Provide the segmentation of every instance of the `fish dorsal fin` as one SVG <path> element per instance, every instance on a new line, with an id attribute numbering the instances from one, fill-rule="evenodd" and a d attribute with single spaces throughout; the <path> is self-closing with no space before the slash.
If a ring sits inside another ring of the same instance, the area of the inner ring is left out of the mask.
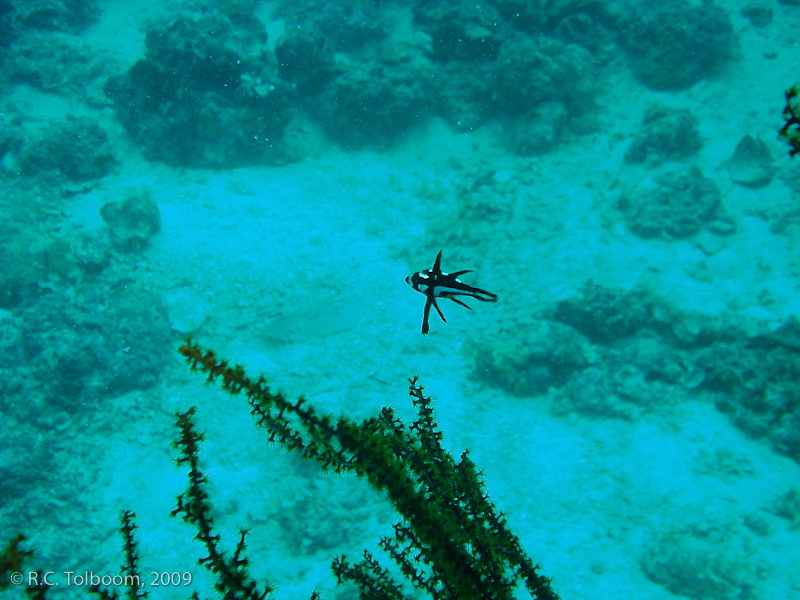
<path id="1" fill-rule="evenodd" d="M 432 274 L 437 275 L 441 274 L 441 268 L 440 266 L 442 254 L 442 250 L 441 249 L 437 256 L 434 264 L 432 270 L 431 269 Z"/>

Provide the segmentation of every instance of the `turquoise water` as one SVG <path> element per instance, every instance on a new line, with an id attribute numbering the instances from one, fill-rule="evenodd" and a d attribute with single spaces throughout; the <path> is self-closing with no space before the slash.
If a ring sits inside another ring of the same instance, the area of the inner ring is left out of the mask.
<path id="1" fill-rule="evenodd" d="M 786 88 L 798 82 L 793 36 L 800 22 L 800 9 L 788 3 L 640 3 L 254 2 L 87 3 L 0 1 L 0 155 L 0 415 L 0 543 L 22 532 L 35 552 L 21 571 L 53 571 L 51 598 L 82 597 L 86 574 L 117 575 L 123 559 L 117 521 L 122 510 L 137 512 L 140 569 L 151 598 L 212 597 L 214 580 L 196 561 L 205 553 L 191 527 L 169 516 L 188 480 L 176 465 L 174 414 L 195 405 L 205 441 L 200 455 L 223 548 L 233 552 L 240 527 L 249 528 L 250 574 L 277 585 L 276 597 L 357 598 L 355 588 L 335 585 L 330 559 L 375 549 L 397 518 L 385 499 L 356 478 L 328 475 L 265 441 L 243 399 L 233 399 L 189 372 L 177 351 L 187 334 L 293 397 L 303 395 L 321 411 L 363 420 L 391 405 L 408 424 L 413 420 L 406 379 L 416 373 L 432 394 L 446 449 L 456 458 L 468 448 L 508 525 L 563 599 L 617 598 L 621 600 L 800 598 L 797 572 L 800 507 L 799 215 L 800 167 L 778 136 Z M 444 272 L 472 269 L 462 281 L 500 296 L 497 304 L 461 297 L 473 310 L 439 299 L 446 323 L 432 310 L 429 335 L 420 335 L 425 298 L 405 283 L 407 275 L 430 268 L 440 249 Z M 21 598 L 19 587 L 0 594 Z"/>

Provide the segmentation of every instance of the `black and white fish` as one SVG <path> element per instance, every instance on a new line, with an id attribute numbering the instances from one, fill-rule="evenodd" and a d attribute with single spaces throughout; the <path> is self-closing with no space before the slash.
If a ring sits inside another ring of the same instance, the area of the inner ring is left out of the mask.
<path id="1" fill-rule="evenodd" d="M 498 296 L 485 290 L 468 285 L 460 281 L 458 277 L 472 270 L 463 270 L 451 274 L 442 272 L 440 267 L 442 252 L 440 250 L 432 268 L 412 274 L 406 278 L 406 282 L 415 290 L 426 296 L 422 327 L 422 335 L 427 334 L 429 330 L 429 314 L 431 305 L 436 309 L 443 322 L 447 322 L 437 303 L 437 298 L 446 298 L 471 310 L 473 309 L 455 296 L 469 296 L 484 302 L 494 302 L 498 301 Z"/>

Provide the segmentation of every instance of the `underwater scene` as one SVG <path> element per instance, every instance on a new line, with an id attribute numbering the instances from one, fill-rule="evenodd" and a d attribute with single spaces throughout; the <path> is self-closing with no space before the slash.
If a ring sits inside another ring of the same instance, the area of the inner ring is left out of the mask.
<path id="1" fill-rule="evenodd" d="M 280 599 L 800 600 L 800 155 L 800 1 L 779 0 L 0 0 L 0 598 Z"/>

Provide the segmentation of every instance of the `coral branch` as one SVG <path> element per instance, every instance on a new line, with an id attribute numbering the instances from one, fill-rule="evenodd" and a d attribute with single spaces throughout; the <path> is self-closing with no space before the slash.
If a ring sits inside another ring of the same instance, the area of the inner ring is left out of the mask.
<path id="1" fill-rule="evenodd" d="M 512 599 L 516 588 L 523 585 L 535 599 L 558 600 L 558 595 L 550 588 L 550 580 L 538 573 L 538 568 L 523 551 L 518 539 L 508 528 L 504 518 L 487 496 L 478 470 L 465 451 L 458 463 L 441 445 L 443 435 L 434 419 L 432 401 L 416 376 L 409 380 L 409 394 L 418 416 L 409 428 L 386 407 L 379 415 L 357 423 L 345 417 L 319 416 L 303 397 L 294 402 L 270 390 L 263 376 L 252 381 L 241 366 L 231 367 L 209 350 L 203 352 L 190 337 L 180 349 L 192 370 L 204 373 L 208 382 L 222 381 L 222 389 L 233 395 L 244 394 L 259 427 L 267 430 L 268 439 L 319 463 L 323 470 L 354 473 L 366 479 L 374 489 L 385 494 L 403 520 L 395 526 L 395 538 L 382 540 L 381 545 L 411 585 L 437 599 Z M 367 552 L 361 562 L 354 564 L 338 556 L 331 565 L 339 581 L 350 581 L 360 587 L 362 598 L 402 598 L 401 585 Z M 193 453 L 185 449 L 197 443 L 190 412 L 178 420 L 186 441 L 177 442 L 184 452 L 179 462 L 188 461 L 192 470 L 197 468 Z M 205 496 L 200 500 L 182 500 L 179 509 L 187 520 L 200 522 Z M 197 501 L 200 505 L 191 515 L 186 507 Z"/>
<path id="2" fill-rule="evenodd" d="M 796 85 L 785 91 L 786 108 L 784 108 L 783 117 L 786 123 L 779 132 L 779 137 L 787 142 L 791 148 L 789 152 L 792 157 L 800 152 L 800 103 L 798 103 L 798 98 L 800 91 Z"/>
<path id="3" fill-rule="evenodd" d="M 120 570 L 121 574 L 126 585 L 127 590 L 125 595 L 128 600 L 145 600 L 148 596 L 148 592 L 143 590 L 142 582 L 138 566 L 140 558 L 138 551 L 138 545 L 134 535 L 137 528 L 135 520 L 136 515 L 133 511 L 124 510 L 120 517 L 120 532 L 123 538 L 123 545 L 122 549 L 125 561 Z M 98 584 L 92 584 L 87 591 L 94 594 L 104 600 L 116 600 L 120 597 L 118 590 L 110 590 L 103 588 Z"/>
<path id="4" fill-rule="evenodd" d="M 215 529 L 206 487 L 207 476 L 199 470 L 199 444 L 203 439 L 202 434 L 196 430 L 195 410 L 192 406 L 187 412 L 176 414 L 176 426 L 180 432 L 180 437 L 173 443 L 173 447 L 179 451 L 178 465 L 188 464 L 190 485 L 188 490 L 177 498 L 178 506 L 170 515 L 180 516 L 184 521 L 193 525 L 198 530 L 195 539 L 204 544 L 207 555 L 197 561 L 217 576 L 215 587 L 225 600 L 262 600 L 275 589 L 267 584 L 260 586 L 247 572 L 248 560 L 244 555 L 247 531 L 242 528 L 233 556 L 229 558 L 218 546 L 220 536 Z"/>

